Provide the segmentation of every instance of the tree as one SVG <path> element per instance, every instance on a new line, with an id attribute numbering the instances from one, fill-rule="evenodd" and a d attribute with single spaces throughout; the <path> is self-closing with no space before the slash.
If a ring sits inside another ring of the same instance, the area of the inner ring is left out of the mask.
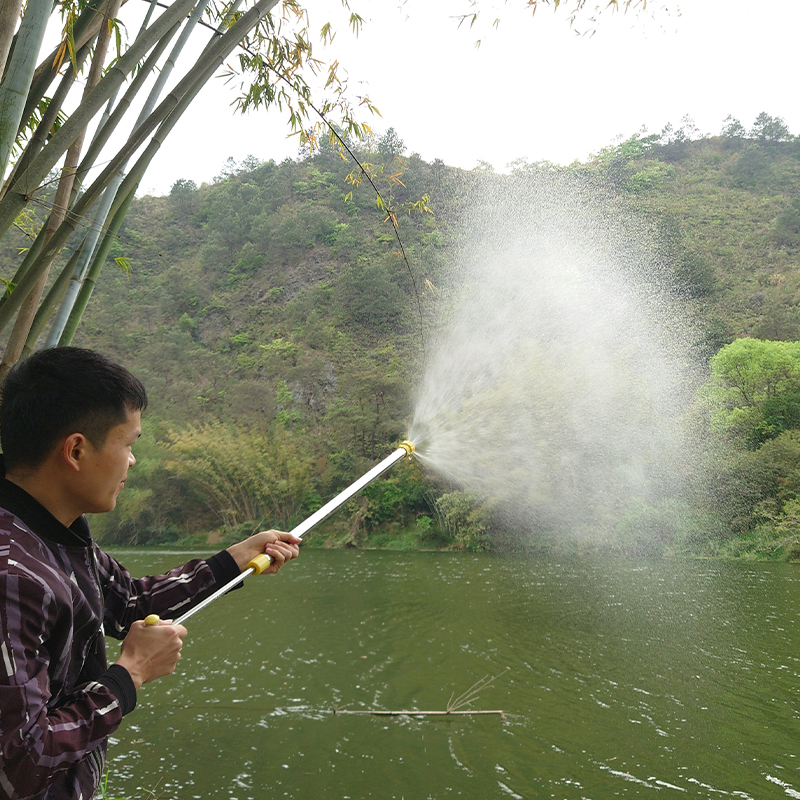
<path id="1" fill-rule="evenodd" d="M 351 321 L 379 330 L 384 330 L 394 325 L 400 317 L 403 309 L 403 295 L 396 283 L 392 281 L 383 265 L 376 263 L 366 263 L 356 262 L 344 271 L 338 284 L 339 298 L 342 305 Z"/>
<path id="2" fill-rule="evenodd" d="M 388 161 L 401 156 L 405 150 L 405 145 L 403 141 L 396 132 L 394 128 L 390 127 L 382 137 L 378 141 L 378 149 L 381 155 Z"/>
<path id="3" fill-rule="evenodd" d="M 724 121 L 722 130 L 721 131 L 721 136 L 729 138 L 741 139 L 746 137 L 746 130 L 740 121 L 729 114 Z"/>
<path id="4" fill-rule="evenodd" d="M 191 214 L 195 208 L 197 200 L 198 188 L 194 181 L 186 179 L 179 179 L 171 186 L 170 193 L 170 203 L 175 209 L 179 213 L 184 216 Z"/>
<path id="5" fill-rule="evenodd" d="M 710 361 L 711 376 L 702 393 L 710 413 L 712 429 L 732 435 L 751 449 L 756 449 L 766 441 L 775 437 L 786 430 L 800 428 L 800 342 L 772 341 L 749 338 L 741 338 L 722 348 Z"/>
<path id="6" fill-rule="evenodd" d="M 763 143 L 767 142 L 771 143 L 787 141 L 792 138 L 790 131 L 782 118 L 778 117 L 772 117 L 762 111 L 757 117 L 750 132 L 750 136 L 756 139 Z"/>
<path id="7" fill-rule="evenodd" d="M 452 549 L 461 549 L 474 552 L 488 549 L 489 545 L 488 531 L 489 527 L 488 515 L 491 503 L 486 501 L 482 502 L 465 491 L 456 490 L 441 495 L 436 501 L 444 526 L 452 538 Z"/>
<path id="8" fill-rule="evenodd" d="M 692 141 L 701 138 L 701 132 L 690 115 L 686 114 L 681 119 L 681 127 L 677 133 L 681 140 L 686 141 Z"/>
<path id="9" fill-rule="evenodd" d="M 666 160 L 677 160 L 686 155 L 688 143 L 700 137 L 700 132 L 690 115 L 684 115 L 681 120 L 681 126 L 677 129 L 669 122 L 662 130 L 659 141 L 662 154 Z"/>

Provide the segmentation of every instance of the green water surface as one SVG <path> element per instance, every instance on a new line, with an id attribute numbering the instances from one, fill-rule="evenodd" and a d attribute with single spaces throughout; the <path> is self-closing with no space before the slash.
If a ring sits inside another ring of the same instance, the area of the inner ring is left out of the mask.
<path id="1" fill-rule="evenodd" d="M 676 797 L 800 798 L 799 658 L 800 568 L 782 564 L 675 561 L 548 561 L 486 555 L 307 550 L 277 576 L 254 578 L 192 619 L 177 674 L 143 687 L 137 707 L 112 741 L 110 788 L 119 796 L 243 800 L 254 798 L 589 798 Z M 503 674 L 473 702 L 474 709 L 504 709 L 506 716 L 386 717 L 333 715 L 333 708 L 439 710 L 482 677 Z M 185 560 L 186 556 L 137 551 L 115 553 L 135 574 L 158 572 Z"/>

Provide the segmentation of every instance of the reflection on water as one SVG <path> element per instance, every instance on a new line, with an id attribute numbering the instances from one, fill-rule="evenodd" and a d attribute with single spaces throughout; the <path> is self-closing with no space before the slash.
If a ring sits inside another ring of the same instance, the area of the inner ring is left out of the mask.
<path id="1" fill-rule="evenodd" d="M 192 619 L 177 674 L 146 687 L 111 748 L 111 787 L 119 796 L 163 798 L 448 798 L 624 798 L 661 796 L 764 798 L 800 798 L 798 706 L 800 571 L 788 565 L 691 562 L 546 561 L 484 555 L 308 551 L 276 577 L 255 579 Z M 382 717 L 333 715 L 335 707 L 438 710 L 485 675 L 499 673 L 510 667 L 473 705 L 477 708 L 506 710 L 506 717 Z M 182 559 L 150 552 L 118 555 L 136 573 L 159 571 Z"/>

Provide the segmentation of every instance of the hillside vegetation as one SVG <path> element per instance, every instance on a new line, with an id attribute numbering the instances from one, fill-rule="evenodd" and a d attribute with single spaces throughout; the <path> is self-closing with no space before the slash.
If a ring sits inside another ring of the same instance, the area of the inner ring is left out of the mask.
<path id="1" fill-rule="evenodd" d="M 388 203 L 399 208 L 426 195 L 433 214 L 417 209 L 398 217 L 406 259 L 367 182 L 352 186 L 351 167 L 330 148 L 283 163 L 233 162 L 212 186 L 178 181 L 168 196 L 137 199 L 112 255 L 130 260 L 131 270 L 104 274 L 75 343 L 97 348 L 121 360 L 145 380 L 151 400 L 137 464 L 116 511 L 93 522 L 101 537 L 117 543 L 226 540 L 262 524 L 290 527 L 358 476 L 406 435 L 415 373 L 421 360 L 423 332 L 442 310 L 436 287 L 453 257 L 458 219 L 473 189 L 483 181 L 510 180 L 485 169 L 465 172 L 403 154 L 403 145 L 392 130 L 360 158 L 371 163 Z M 652 219 L 674 291 L 701 321 L 697 355 L 708 364 L 709 388 L 698 400 L 698 424 L 718 442 L 714 481 L 697 488 L 692 531 L 647 509 L 627 526 L 659 527 L 657 551 L 792 554 L 800 524 L 795 489 L 800 489 L 800 421 L 792 403 L 800 397 L 800 371 L 781 365 L 786 381 L 749 404 L 749 427 L 720 423 L 720 416 L 743 405 L 715 354 L 736 339 L 800 340 L 800 142 L 764 114 L 749 134 L 732 122 L 720 137 L 696 139 L 684 130 L 648 137 L 638 135 L 602 150 L 591 162 L 560 169 L 549 164 L 517 164 L 515 174 L 561 169 L 611 189 L 636 212 Z M 481 548 L 491 545 L 497 520 L 474 498 L 434 481 L 413 464 L 402 464 L 353 501 L 309 540 L 331 544 Z M 640 552 L 639 544 L 612 533 L 608 546 Z"/>

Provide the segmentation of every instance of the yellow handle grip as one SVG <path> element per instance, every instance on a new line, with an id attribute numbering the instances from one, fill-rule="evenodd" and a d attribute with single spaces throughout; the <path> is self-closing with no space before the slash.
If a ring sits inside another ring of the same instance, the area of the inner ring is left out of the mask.
<path id="1" fill-rule="evenodd" d="M 252 569 L 254 575 L 259 575 L 267 569 L 273 561 L 267 554 L 260 554 L 253 559 L 247 564 L 247 568 Z"/>
<path id="2" fill-rule="evenodd" d="M 160 617 L 156 614 L 149 614 L 144 620 L 144 624 L 147 626 L 152 626 L 157 625 L 160 621 Z"/>

